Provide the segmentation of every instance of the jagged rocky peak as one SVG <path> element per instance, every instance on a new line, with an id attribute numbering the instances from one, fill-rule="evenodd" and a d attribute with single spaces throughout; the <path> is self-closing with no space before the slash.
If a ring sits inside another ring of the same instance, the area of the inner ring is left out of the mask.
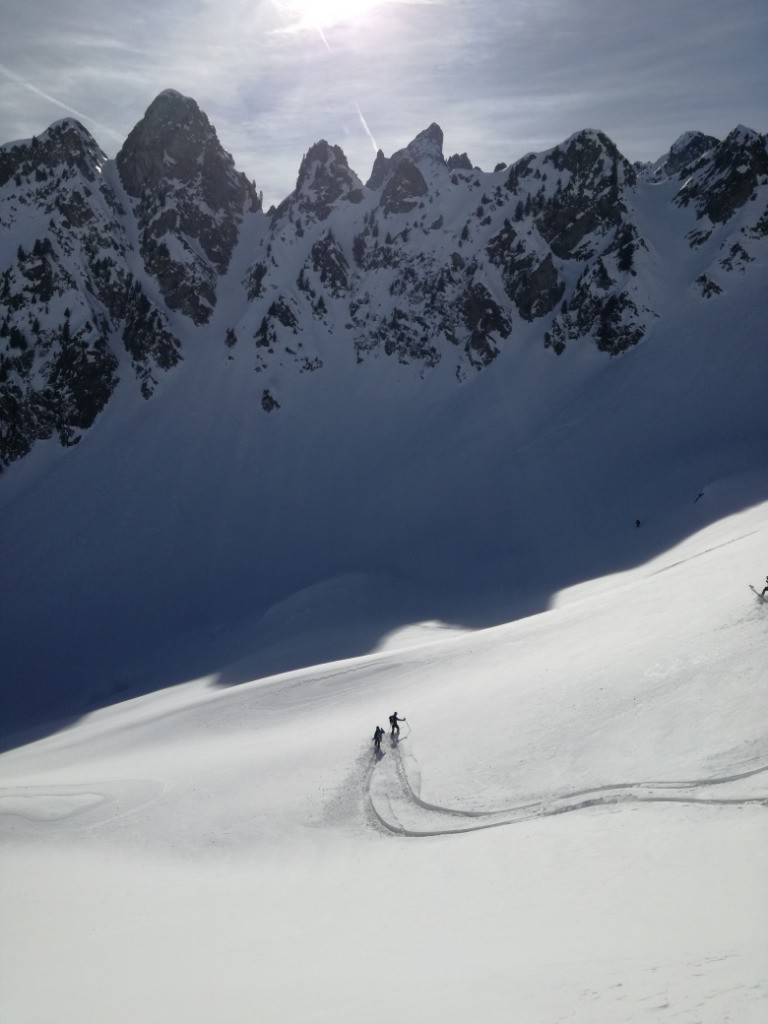
<path id="1" fill-rule="evenodd" d="M 506 182 L 507 189 L 513 193 L 542 187 L 535 183 L 535 179 L 543 179 L 544 174 L 555 178 L 559 188 L 584 192 L 594 195 L 608 188 L 615 192 L 623 185 L 634 186 L 637 179 L 636 171 L 614 144 L 603 132 L 595 130 L 584 130 L 574 134 L 564 142 L 542 155 L 530 153 L 510 166 Z"/>
<path id="2" fill-rule="evenodd" d="M 510 166 L 505 186 L 517 200 L 515 220 L 531 214 L 542 237 L 551 247 L 553 254 L 562 259 L 587 259 L 596 252 L 597 239 L 587 240 L 595 232 L 604 237 L 617 230 L 625 215 L 624 190 L 636 185 L 636 172 L 609 138 L 599 131 L 587 130 L 575 134 L 543 155 L 530 154 Z"/>
<path id="3" fill-rule="evenodd" d="M 740 174 L 745 174 L 756 177 L 765 174 L 768 167 L 768 152 L 764 137 L 752 129 L 739 124 L 716 149 L 713 155 L 715 167 L 719 170 L 733 170 Z"/>
<path id="4" fill-rule="evenodd" d="M 436 123 L 432 123 L 405 147 L 387 159 L 380 150 L 377 155 L 367 187 L 381 193 L 380 206 L 385 215 L 406 213 L 412 210 L 429 190 L 427 179 L 431 177 L 436 169 L 446 169 L 446 163 L 443 153 L 443 132 Z"/>
<path id="5" fill-rule="evenodd" d="M 170 89 L 158 95 L 126 140 L 116 159 L 123 186 L 135 200 L 141 252 L 146 270 L 157 280 L 167 305 L 201 324 L 208 321 L 216 301 L 217 277 L 227 271 L 244 213 L 261 209 L 261 198 L 252 182 L 235 169 L 232 157 L 222 148 L 212 124 L 194 101 Z"/>
<path id="6" fill-rule="evenodd" d="M 635 162 L 635 167 L 640 177 L 649 182 L 658 183 L 671 179 L 682 180 L 689 176 L 703 160 L 709 156 L 720 143 L 717 138 L 698 131 L 686 131 L 680 135 L 667 152 L 653 162 Z"/>
<path id="7" fill-rule="evenodd" d="M 117 164 L 124 187 L 131 196 L 140 197 L 146 188 L 152 190 L 170 178 L 184 182 L 192 179 L 199 171 L 200 158 L 209 146 L 219 146 L 215 131 L 194 100 L 183 96 L 174 90 L 166 90 L 157 96 L 147 109 L 143 118 L 132 130 L 117 156 Z"/>
<path id="8" fill-rule="evenodd" d="M 449 170 L 464 170 L 471 171 L 473 170 L 473 166 L 466 152 L 459 154 L 455 154 L 449 157 L 447 161 L 447 166 Z M 502 165 L 503 167 L 507 165 Z"/>
<path id="9" fill-rule="evenodd" d="M 636 174 L 633 167 L 623 156 L 610 138 L 601 131 L 590 129 L 577 132 L 562 144 L 549 151 L 544 161 L 553 165 L 557 171 L 567 171 L 576 179 L 583 183 L 595 182 L 608 175 L 632 186 L 636 181 Z"/>
<path id="10" fill-rule="evenodd" d="M 363 198 L 362 183 L 349 166 L 346 156 L 339 146 L 321 140 L 312 146 L 302 159 L 294 192 L 278 207 L 274 215 L 276 221 L 286 215 L 302 215 L 310 220 L 325 220 L 329 215 L 334 203 L 342 199 L 356 204 Z"/>
<path id="11" fill-rule="evenodd" d="M 362 184 L 357 176 L 350 168 L 345 154 L 338 145 L 331 145 L 325 140 L 320 140 L 312 146 L 302 160 L 297 179 L 296 191 L 306 187 L 313 187 L 329 182 L 347 185 L 352 188 L 360 188 Z"/>
<path id="12" fill-rule="evenodd" d="M 390 160 L 386 158 L 382 150 L 379 149 L 375 158 L 370 177 L 366 183 L 366 187 L 376 190 L 379 190 L 383 185 L 387 175 L 390 165 Z"/>
<path id="13" fill-rule="evenodd" d="M 675 199 L 681 206 L 693 202 L 700 218 L 706 215 L 713 224 L 724 223 L 754 195 L 758 186 L 768 175 L 768 152 L 763 136 L 749 128 L 739 125 L 708 154 L 699 161 L 690 177 Z"/>
<path id="14" fill-rule="evenodd" d="M 431 165 L 445 166 L 445 159 L 443 153 L 443 132 L 439 125 L 432 123 L 429 127 L 422 131 L 405 147 L 395 152 L 390 158 L 386 158 L 381 150 L 378 151 L 369 180 L 366 184 L 370 189 L 381 190 L 403 161 L 425 169 Z"/>
<path id="15" fill-rule="evenodd" d="M 688 173 L 692 167 L 701 157 L 710 152 L 720 143 L 718 139 L 698 131 L 690 131 L 684 133 L 676 140 L 663 160 L 663 170 L 668 177 L 679 177 Z"/>
<path id="16" fill-rule="evenodd" d="M 258 207 L 259 201 L 244 175 L 236 171 L 232 157 L 223 149 L 213 126 L 194 100 L 173 90 L 166 90 L 157 96 L 127 138 L 116 159 L 122 182 L 129 195 L 139 199 L 146 193 L 167 189 L 169 183 L 191 184 L 199 182 L 203 198 L 214 209 L 242 203 L 247 192 Z"/>
<path id="17" fill-rule="evenodd" d="M 78 120 L 67 118 L 56 122 L 40 135 L 31 139 L 9 143 L 0 147 L 0 186 L 16 175 L 24 176 L 45 169 L 51 171 L 58 167 L 76 168 L 87 180 L 94 181 L 107 158 L 87 129 Z"/>
<path id="18" fill-rule="evenodd" d="M 443 145 L 444 136 L 441 127 L 433 122 L 430 126 L 416 136 L 406 148 L 405 152 L 417 164 L 425 160 L 431 161 L 440 164 L 444 164 Z"/>

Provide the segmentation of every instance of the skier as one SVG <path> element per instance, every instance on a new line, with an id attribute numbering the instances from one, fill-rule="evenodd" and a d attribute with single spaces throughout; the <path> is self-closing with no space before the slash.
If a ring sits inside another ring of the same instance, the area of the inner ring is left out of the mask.
<path id="1" fill-rule="evenodd" d="M 389 717 L 389 721 L 391 726 L 391 735 L 393 738 L 397 732 L 398 737 L 400 732 L 398 722 L 407 720 L 403 717 L 404 718 L 398 718 L 396 711 Z"/>
<path id="2" fill-rule="evenodd" d="M 385 732 L 382 727 L 377 725 L 374 734 L 373 738 L 376 750 L 379 751 L 380 749 L 381 740 Z"/>
<path id="3" fill-rule="evenodd" d="M 763 599 L 768 591 L 768 576 L 766 576 L 766 586 L 762 591 L 760 595 Z"/>

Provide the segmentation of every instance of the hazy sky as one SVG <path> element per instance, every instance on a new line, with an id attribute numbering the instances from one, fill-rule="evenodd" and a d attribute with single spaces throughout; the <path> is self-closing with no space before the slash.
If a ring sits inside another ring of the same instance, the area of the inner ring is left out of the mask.
<path id="1" fill-rule="evenodd" d="M 335 0 L 68 0 L 0 0 L 0 143 L 30 137 L 65 115 L 77 116 L 111 157 L 154 97 L 170 87 L 198 100 L 238 165 L 264 191 L 266 204 L 282 199 L 294 186 L 302 155 L 321 137 L 341 146 L 361 179 L 368 178 L 377 147 L 390 155 L 435 120 L 445 132 L 445 155 L 463 151 L 484 170 L 557 144 L 582 127 L 605 130 L 629 159 L 656 159 L 685 130 L 698 129 L 722 138 L 739 123 L 768 132 L 768 2 L 761 0 Z"/>

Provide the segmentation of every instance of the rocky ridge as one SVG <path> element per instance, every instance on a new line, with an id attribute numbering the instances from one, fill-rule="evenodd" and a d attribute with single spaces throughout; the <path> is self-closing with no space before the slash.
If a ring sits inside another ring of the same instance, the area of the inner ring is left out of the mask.
<path id="1" fill-rule="evenodd" d="M 235 168 L 209 121 L 192 100 L 168 90 L 155 99 L 114 160 L 110 162 L 84 127 L 72 119 L 58 122 L 39 138 L 0 147 L 0 466 L 24 456 L 37 441 L 56 435 L 64 446 L 77 443 L 121 384 L 151 399 L 163 375 L 202 344 L 251 362 L 263 410 L 277 416 L 285 404 L 275 392 L 278 375 L 323 371 L 328 346 L 348 351 L 351 363 L 380 359 L 411 367 L 419 374 L 448 368 L 459 382 L 491 365 L 524 325 L 532 325 L 537 342 L 559 355 L 574 345 L 593 345 L 610 356 L 621 354 L 645 338 L 660 315 L 654 282 L 665 274 L 663 263 L 638 211 L 648 201 L 664 207 L 674 234 L 697 258 L 691 285 L 703 301 L 727 299 L 729 274 L 760 273 L 768 232 L 768 156 L 765 137 L 740 126 L 723 141 L 688 132 L 655 164 L 631 165 L 601 131 L 581 131 L 552 149 L 484 173 L 463 154 L 444 158 L 442 130 L 434 124 L 389 158 L 380 152 L 364 185 L 339 147 L 322 140 L 307 150 L 294 189 L 279 206 L 265 213 L 256 186 Z M 224 280 L 227 284 L 227 330 L 211 329 Z M 233 280 L 233 253 L 246 236 L 248 270 Z"/>

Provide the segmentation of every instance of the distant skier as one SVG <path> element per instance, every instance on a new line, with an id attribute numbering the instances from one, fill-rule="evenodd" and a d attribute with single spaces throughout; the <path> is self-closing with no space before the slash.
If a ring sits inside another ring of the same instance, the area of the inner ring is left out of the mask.
<path id="1" fill-rule="evenodd" d="M 398 723 L 401 721 L 407 721 L 404 717 L 400 719 L 395 711 L 389 718 L 391 729 L 391 736 L 394 737 L 396 733 L 399 737 L 399 732 L 400 732 Z"/>
<path id="2" fill-rule="evenodd" d="M 760 595 L 763 599 L 765 597 L 766 593 L 767 591 L 768 593 L 768 576 L 766 576 L 766 586 L 762 591 Z"/>
<path id="3" fill-rule="evenodd" d="M 379 751 L 380 749 L 381 740 L 384 736 L 385 732 L 382 727 L 377 725 L 374 734 L 373 739 L 376 750 Z"/>

